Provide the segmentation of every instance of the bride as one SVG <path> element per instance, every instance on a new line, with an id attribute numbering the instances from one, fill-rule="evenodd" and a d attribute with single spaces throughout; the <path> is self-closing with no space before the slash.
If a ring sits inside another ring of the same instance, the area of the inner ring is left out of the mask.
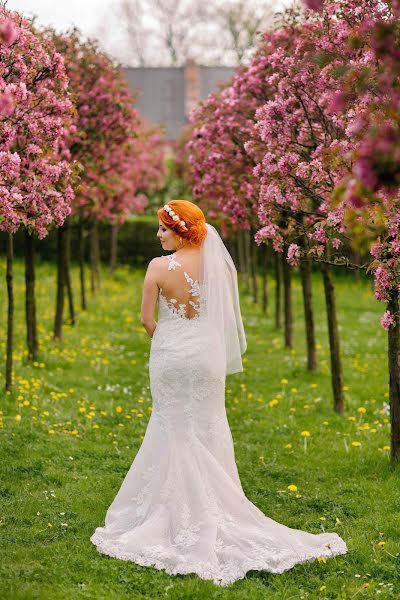
<path id="1" fill-rule="evenodd" d="M 207 223 L 200 208 L 187 200 L 172 200 L 158 210 L 159 226 L 157 235 L 164 250 L 175 252 L 153 259 L 149 264 L 144 281 L 141 314 L 142 323 L 151 338 L 149 369 L 152 411 L 142 444 L 116 496 L 105 515 L 105 527 L 97 527 L 90 539 L 100 552 L 116 558 L 164 570 L 171 575 L 194 573 L 223 587 L 245 577 L 248 570 L 263 570 L 279 574 L 300 562 L 347 553 L 346 543 L 335 533 L 313 534 L 288 527 L 269 518 L 247 498 L 242 488 L 235 460 L 233 443 L 225 408 L 225 376 L 243 370 L 241 356 L 246 351 L 246 340 L 240 310 L 236 270 L 232 259 L 215 228 Z M 158 303 L 158 321 L 153 317 Z"/>

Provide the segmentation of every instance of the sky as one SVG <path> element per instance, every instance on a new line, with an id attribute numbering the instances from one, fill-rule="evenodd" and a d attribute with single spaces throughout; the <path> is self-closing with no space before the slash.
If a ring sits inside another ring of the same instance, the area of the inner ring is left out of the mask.
<path id="1" fill-rule="evenodd" d="M 78 27 L 86 36 L 95 35 L 98 28 L 99 24 L 114 4 L 113 0 L 66 0 L 62 1 L 58 0 L 8 0 L 7 7 L 12 10 L 16 10 L 29 17 L 35 14 L 40 24 L 47 25 L 52 25 L 58 30 L 68 29 L 72 24 Z M 275 5 L 288 4 L 290 0 L 276 0 Z"/>
<path id="2" fill-rule="evenodd" d="M 123 32 L 114 19 L 117 0 L 7 0 L 6 8 L 17 11 L 29 18 L 36 16 L 38 26 L 52 26 L 58 31 L 64 31 L 74 26 L 80 30 L 84 37 L 99 38 L 100 47 L 118 61 L 128 65 L 131 50 L 127 49 L 126 42 L 123 38 Z M 293 0 L 270 0 L 270 4 L 277 10 L 284 5 L 291 4 Z M 264 5 L 269 0 L 258 0 Z M 148 18 L 152 19 L 150 8 Z"/>
<path id="3" fill-rule="evenodd" d="M 45 25 L 52 25 L 58 30 L 63 30 L 68 28 L 73 25 L 77 26 L 87 37 L 95 33 L 101 19 L 110 8 L 113 3 L 112 0 L 66 0 L 62 2 L 59 0 L 8 0 L 7 4 L 7 8 L 17 11 L 28 17 L 37 15 L 38 23 Z"/>

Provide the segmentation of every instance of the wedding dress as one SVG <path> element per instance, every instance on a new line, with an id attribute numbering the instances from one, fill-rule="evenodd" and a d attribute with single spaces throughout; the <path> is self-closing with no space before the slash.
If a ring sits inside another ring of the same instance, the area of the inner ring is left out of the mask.
<path id="1" fill-rule="evenodd" d="M 122 484 L 105 517 L 105 527 L 97 527 L 90 539 L 100 552 L 116 558 L 163 570 L 172 575 L 194 573 L 223 587 L 245 577 L 248 570 L 264 570 L 279 574 L 299 563 L 346 553 L 346 544 L 337 533 L 313 534 L 288 527 L 269 518 L 245 496 L 236 466 L 233 442 L 225 407 L 225 373 L 240 371 L 239 365 L 228 368 L 221 342 L 221 331 L 206 318 L 207 310 L 202 301 L 203 285 L 183 268 L 176 254 L 160 257 L 165 263 L 165 279 L 169 289 L 177 289 L 173 297 L 160 288 L 158 302 L 158 322 L 152 338 L 149 366 L 152 411 L 142 443 Z M 229 337 L 230 348 L 234 347 L 234 339 Z M 236 309 L 236 319 L 241 323 L 240 315 Z M 244 348 L 243 339 L 236 346 Z M 233 281 L 233 290 L 238 283 Z"/>

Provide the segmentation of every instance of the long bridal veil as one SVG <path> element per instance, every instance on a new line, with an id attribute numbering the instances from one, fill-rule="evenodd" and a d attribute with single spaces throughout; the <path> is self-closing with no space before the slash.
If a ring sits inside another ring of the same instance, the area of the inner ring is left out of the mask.
<path id="1" fill-rule="evenodd" d="M 237 276 L 237 272 L 233 261 L 220 236 L 215 228 L 206 222 L 207 235 L 202 245 L 201 255 L 200 284 L 202 288 L 202 301 L 204 305 L 204 313 L 212 329 L 219 334 L 220 345 L 215 347 L 215 352 L 222 352 L 226 367 L 226 374 L 234 373 L 243 371 L 241 355 L 246 351 L 247 345 L 240 308 Z"/>

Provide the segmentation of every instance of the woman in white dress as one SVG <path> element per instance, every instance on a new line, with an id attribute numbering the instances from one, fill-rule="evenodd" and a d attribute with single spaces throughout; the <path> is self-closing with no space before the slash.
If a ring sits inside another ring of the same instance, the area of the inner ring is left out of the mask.
<path id="1" fill-rule="evenodd" d="M 142 444 L 116 496 L 105 515 L 105 527 L 98 527 L 90 539 L 100 552 L 116 558 L 164 570 L 171 575 L 194 573 L 223 587 L 245 577 L 247 570 L 260 570 L 281 573 L 302 562 L 347 553 L 346 543 L 335 533 L 313 534 L 288 527 L 269 518 L 247 499 L 242 488 L 235 461 L 234 448 L 225 408 L 225 375 L 243 371 L 241 357 L 246 349 L 246 340 L 241 317 L 235 266 L 217 231 L 208 223 L 199 207 L 187 200 L 172 200 L 158 211 L 159 221 L 158 237 L 164 250 L 176 252 L 153 259 L 149 264 L 144 282 L 141 315 L 142 322 L 151 339 L 149 368 L 152 411 Z M 158 303 L 158 321 L 155 320 L 155 308 Z"/>

